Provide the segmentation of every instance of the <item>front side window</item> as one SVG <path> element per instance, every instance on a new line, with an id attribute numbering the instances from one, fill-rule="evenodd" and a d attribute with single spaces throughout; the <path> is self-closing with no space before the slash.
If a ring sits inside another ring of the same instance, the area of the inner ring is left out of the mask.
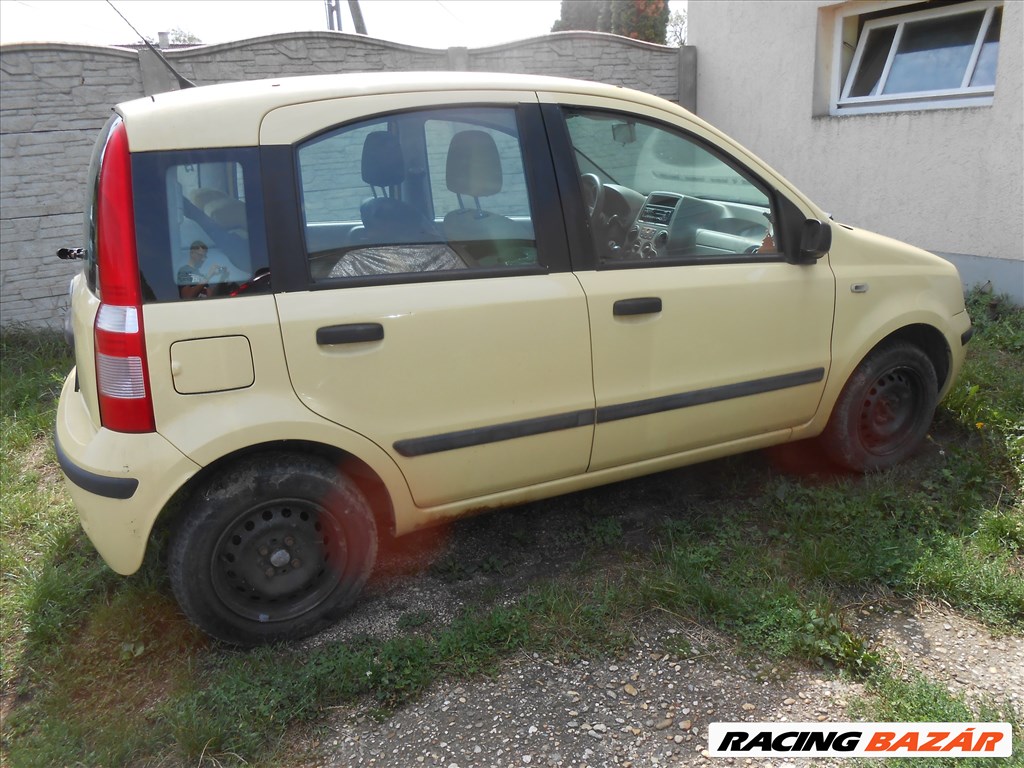
<path id="1" fill-rule="evenodd" d="M 232 297 L 270 290 L 257 148 L 149 153 L 134 155 L 135 206 L 143 296 L 146 301 L 168 301 Z"/>
<path id="2" fill-rule="evenodd" d="M 515 108 L 457 108 L 453 107 L 386 115 L 339 127 L 299 145 L 297 159 L 305 241 L 311 278 L 314 282 L 389 276 L 461 277 L 467 270 L 537 268 L 538 257 Z"/>
<path id="3" fill-rule="evenodd" d="M 842 16 L 838 20 L 844 42 L 851 45 L 856 41 L 853 56 L 847 67 L 836 106 L 838 112 L 848 112 L 989 104 L 994 92 L 1002 16 L 1001 4 L 988 0 L 933 6 L 889 9 L 871 14 Z"/>
<path id="4" fill-rule="evenodd" d="M 740 167 L 694 137 L 664 125 L 616 113 L 569 109 L 565 113 L 596 253 L 604 266 L 633 265 L 651 259 L 653 264 L 687 261 L 732 260 L 779 258 L 780 250 L 773 224 L 775 217 L 771 197 L 763 185 Z"/>

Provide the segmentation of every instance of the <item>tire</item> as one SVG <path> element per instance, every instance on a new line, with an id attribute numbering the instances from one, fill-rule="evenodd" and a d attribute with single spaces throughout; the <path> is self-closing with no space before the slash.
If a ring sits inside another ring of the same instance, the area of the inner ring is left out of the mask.
<path id="1" fill-rule="evenodd" d="M 887 469 L 903 461 L 915 453 L 923 441 L 931 424 L 937 403 L 938 385 L 935 369 L 929 357 L 919 348 L 907 342 L 891 342 L 875 349 L 861 362 L 846 384 L 836 403 L 821 440 L 824 449 L 833 461 L 856 472 L 867 472 Z"/>
<path id="2" fill-rule="evenodd" d="M 184 613 L 211 637 L 236 645 L 252 646 L 305 637 L 334 622 L 355 602 L 373 569 L 377 550 L 376 526 L 370 506 L 355 483 L 321 458 L 286 454 L 267 454 L 251 457 L 218 473 L 192 495 L 185 513 L 171 533 L 168 568 L 173 591 Z"/>

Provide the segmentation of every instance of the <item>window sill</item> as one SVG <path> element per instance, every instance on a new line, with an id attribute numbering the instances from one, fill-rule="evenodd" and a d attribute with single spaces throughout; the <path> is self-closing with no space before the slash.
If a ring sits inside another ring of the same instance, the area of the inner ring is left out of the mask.
<path id="1" fill-rule="evenodd" d="M 827 116 L 840 117 L 855 115 L 908 112 L 913 112 L 980 107 L 990 107 L 994 102 L 994 96 L 989 95 L 981 98 L 965 98 L 879 104 L 869 105 L 845 106 L 831 105 Z"/>

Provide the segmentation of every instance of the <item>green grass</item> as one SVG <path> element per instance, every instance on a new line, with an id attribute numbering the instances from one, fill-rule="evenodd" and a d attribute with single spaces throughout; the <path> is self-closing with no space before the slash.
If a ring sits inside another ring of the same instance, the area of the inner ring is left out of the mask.
<path id="1" fill-rule="evenodd" d="M 506 540 L 474 561 L 442 555 L 428 573 L 458 589 L 523 574 L 523 553 L 570 552 L 563 565 L 534 580 L 509 603 L 493 585 L 480 590 L 463 615 L 447 623 L 420 609 L 402 615 L 397 636 L 304 648 L 281 647 L 241 653 L 212 644 L 184 620 L 173 603 L 155 547 L 138 575 L 123 580 L 107 570 L 82 534 L 58 474 L 50 445 L 56 393 L 72 361 L 62 342 L 38 334 L 6 332 L 2 338 L 2 561 L 3 750 L 10 766 L 238 763 L 272 766 L 292 730 L 323 718 L 326 707 L 366 701 L 383 713 L 415 697 L 435 680 L 493 673 L 512 652 L 539 653 L 562 659 L 616 653 L 632 643 L 631 627 L 651 612 L 717 628 L 741 655 L 822 667 L 823 673 L 860 676 L 868 683 L 860 714 L 877 720 L 1021 719 L 998 701 L 973 709 L 924 679 L 902 680 L 885 656 L 850 627 L 849 612 L 867 599 L 881 606 L 921 597 L 942 600 L 999 632 L 1024 632 L 1024 312 L 984 296 L 972 296 L 971 309 L 978 330 L 963 374 L 940 410 L 926 452 L 903 467 L 866 477 L 781 473 L 764 455 L 743 456 L 512 510 Z M 537 536 L 531 521 L 556 519 L 557 536 Z M 639 520 L 625 508 L 637 497 L 647 505 Z M 684 657 L 693 651 L 684 637 L 676 653 Z"/>
<path id="2" fill-rule="evenodd" d="M 1015 745 L 1014 756 L 1007 758 L 963 758 L 941 757 L 893 759 L 864 761 L 865 765 L 904 766 L 911 768 L 987 768 L 991 766 L 1022 765 L 1019 743 L 1021 731 L 1021 712 L 1006 704 L 989 700 L 970 705 L 961 697 L 953 695 L 944 687 L 916 673 L 897 676 L 890 668 L 875 671 L 866 681 L 866 695 L 851 702 L 851 716 L 867 722 L 1009 722 L 1013 728 Z"/>

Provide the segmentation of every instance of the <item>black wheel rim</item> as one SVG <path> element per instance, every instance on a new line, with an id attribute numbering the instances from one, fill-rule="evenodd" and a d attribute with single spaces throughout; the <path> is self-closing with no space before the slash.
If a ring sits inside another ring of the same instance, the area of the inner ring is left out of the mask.
<path id="1" fill-rule="evenodd" d="M 919 422 L 919 416 L 922 400 L 922 380 L 912 369 L 901 367 L 890 370 L 879 377 L 865 392 L 859 416 L 858 428 L 862 443 L 867 450 L 876 455 L 891 454 L 913 437 L 915 429 Z"/>
<path id="2" fill-rule="evenodd" d="M 327 599 L 339 585 L 347 559 L 347 544 L 342 529 L 333 516 L 321 506 L 308 500 L 280 499 L 254 506 L 237 517 L 225 530 L 215 545 L 211 565 L 213 587 L 220 601 L 233 613 L 250 620 L 261 622 L 287 621 L 303 615 Z"/>

